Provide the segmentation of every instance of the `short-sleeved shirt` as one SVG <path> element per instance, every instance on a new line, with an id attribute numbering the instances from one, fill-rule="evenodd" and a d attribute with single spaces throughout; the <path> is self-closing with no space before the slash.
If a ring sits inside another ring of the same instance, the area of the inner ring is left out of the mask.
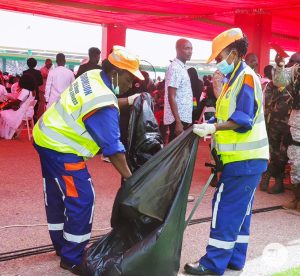
<path id="1" fill-rule="evenodd" d="M 31 93 L 32 92 L 28 90 L 23 88 L 20 92 L 17 99 L 21 101 L 20 106 L 30 97 Z"/>
<path id="2" fill-rule="evenodd" d="M 165 95 L 164 118 L 164 124 L 167 125 L 172 124 L 175 120 L 169 103 L 168 94 L 168 87 L 172 87 L 177 89 L 175 98 L 177 105 L 179 116 L 181 121 L 188 123 L 192 123 L 193 99 L 193 94 L 190 79 L 185 64 L 181 61 L 179 59 L 175 58 L 170 65 L 166 73 L 165 80 Z"/>

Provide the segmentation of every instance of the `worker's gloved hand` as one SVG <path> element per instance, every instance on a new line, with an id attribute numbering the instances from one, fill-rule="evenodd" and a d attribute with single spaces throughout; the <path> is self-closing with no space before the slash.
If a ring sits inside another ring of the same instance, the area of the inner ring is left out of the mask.
<path id="1" fill-rule="evenodd" d="M 216 132 L 216 128 L 214 124 L 210 124 L 204 123 L 202 124 L 194 124 L 193 127 L 193 132 L 197 135 L 201 137 L 208 136 L 206 135 L 212 134 Z"/>
<path id="2" fill-rule="evenodd" d="M 127 100 L 128 98 L 128 105 L 132 105 L 135 99 L 139 96 L 141 95 L 138 93 L 137 93 L 133 95 L 128 97 Z"/>

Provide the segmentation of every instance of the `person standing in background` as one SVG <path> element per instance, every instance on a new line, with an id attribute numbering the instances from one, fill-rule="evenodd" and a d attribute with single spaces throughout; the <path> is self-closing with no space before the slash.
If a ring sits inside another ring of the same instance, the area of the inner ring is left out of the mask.
<path id="1" fill-rule="evenodd" d="M 38 118 L 43 114 L 46 108 L 45 94 L 45 90 L 47 78 L 50 70 L 52 66 L 52 60 L 48 58 L 48 59 L 45 60 L 45 64 L 44 65 L 40 70 L 43 80 L 43 84 L 39 87 L 40 97 L 40 99 L 38 109 Z"/>
<path id="2" fill-rule="evenodd" d="M 170 142 L 184 131 L 192 122 L 193 100 L 193 94 L 190 80 L 185 63 L 191 59 L 192 53 L 192 46 L 191 42 L 185 39 L 179 39 L 176 43 L 176 47 L 177 57 L 172 61 L 167 70 L 165 78 L 165 97 L 164 120 L 164 124 L 169 126 L 169 142 Z"/>
<path id="3" fill-rule="evenodd" d="M 292 110 L 290 115 L 289 122 L 291 137 L 291 142 L 288 148 L 287 153 L 291 167 L 291 182 L 293 186 L 293 200 L 289 202 L 283 203 L 283 208 L 286 209 L 296 210 L 296 211 L 300 212 L 300 68 L 300 52 L 295 52 L 290 58 L 288 64 L 284 67 L 284 59 L 279 56 L 275 57 L 276 65 L 274 72 L 273 80 L 274 84 L 278 87 L 288 87 L 293 88 L 290 90 L 293 98 Z"/>
<path id="4" fill-rule="evenodd" d="M 47 110 L 51 105 L 51 104 L 57 100 L 62 92 L 73 82 L 75 78 L 73 72 L 67 68 L 65 67 L 66 59 L 65 61 L 65 56 L 63 53 L 59 53 L 56 55 L 56 59 L 57 67 L 49 72 L 46 84 L 45 93 L 45 98 L 47 106 Z"/>
<path id="5" fill-rule="evenodd" d="M 258 57 L 253 53 L 247 53 L 247 55 L 245 57 L 245 62 L 253 71 L 257 73 L 258 63 Z"/>
<path id="6" fill-rule="evenodd" d="M 190 78 L 192 91 L 193 93 L 193 106 L 192 121 L 194 122 L 198 120 L 201 114 L 200 105 L 200 100 L 201 94 L 203 90 L 203 84 L 202 80 L 199 79 L 197 71 L 195 68 L 192 67 L 187 70 Z"/>
<path id="7" fill-rule="evenodd" d="M 37 60 L 34 58 L 31 58 L 27 59 L 27 64 L 29 68 L 28 70 L 23 71 L 23 75 L 26 74 L 30 75 L 33 79 L 35 84 L 34 94 L 35 98 L 37 101 L 37 103 L 34 108 L 34 121 L 36 122 L 38 119 L 38 108 L 40 99 L 39 90 L 39 85 L 40 87 L 43 83 L 43 78 L 40 71 L 35 69 L 35 68 L 37 65 Z"/>
<path id="8" fill-rule="evenodd" d="M 101 66 L 99 65 L 98 64 L 100 60 L 101 51 L 97 48 L 95 47 L 91 47 L 88 52 L 89 57 L 89 61 L 88 62 L 81 65 L 80 66 L 77 72 L 76 77 L 77 78 L 81 75 L 87 71 L 95 69 L 101 69 Z"/>

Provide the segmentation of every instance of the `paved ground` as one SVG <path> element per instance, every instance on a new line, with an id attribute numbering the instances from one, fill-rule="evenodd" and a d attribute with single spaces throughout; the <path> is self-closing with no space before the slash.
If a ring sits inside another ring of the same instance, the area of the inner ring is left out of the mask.
<path id="1" fill-rule="evenodd" d="M 0 140 L 0 215 L 0 254 L 16 250 L 50 244 L 44 211 L 40 170 L 38 157 L 31 144 L 26 140 L 26 136 L 22 135 L 19 139 L 10 141 Z M 278 210 L 270 212 L 255 214 L 252 220 L 252 232 L 249 247 L 248 259 L 245 269 L 241 272 L 226 271 L 225 275 L 247 275 L 252 276 L 267 275 L 300 265 L 300 214 L 292 211 Z M 110 164 L 102 162 L 99 157 L 88 161 L 88 166 L 94 181 L 97 198 L 93 231 L 93 235 L 99 235 L 108 231 L 111 208 L 117 190 L 119 186 L 119 177 Z M 31 276 L 40 275 L 58 276 L 71 274 L 59 268 L 59 258 L 52 252 L 24 258 L 0 262 L 0 276 L 17 275 Z M 210 222 L 205 222 L 188 227 L 185 233 L 181 261 L 181 270 L 178 275 L 183 275 L 182 268 L 186 262 L 194 261 L 204 253 L 208 238 Z M 201 142 L 199 148 L 197 162 L 194 173 L 191 193 L 198 196 L 209 175 L 209 169 L 203 167 L 204 162 L 209 160 L 208 148 L 207 143 Z M 271 195 L 258 191 L 256 197 L 254 208 L 261 208 L 279 205 L 291 198 L 291 193 L 288 189 L 283 195 Z M 210 203 L 214 188 L 210 188 L 193 218 L 202 218 L 211 216 Z M 188 214 L 193 205 L 188 203 Z"/>

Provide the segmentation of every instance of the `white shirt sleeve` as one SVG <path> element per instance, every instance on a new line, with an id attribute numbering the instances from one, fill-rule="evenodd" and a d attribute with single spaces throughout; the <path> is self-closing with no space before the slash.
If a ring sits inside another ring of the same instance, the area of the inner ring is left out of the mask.
<path id="1" fill-rule="evenodd" d="M 53 71 L 50 71 L 48 75 L 47 82 L 46 80 L 45 95 L 45 101 L 48 102 L 49 102 L 49 98 L 51 93 L 51 89 L 53 82 Z"/>
<path id="2" fill-rule="evenodd" d="M 22 102 L 23 102 L 29 97 L 30 91 L 26 89 L 22 89 L 19 94 L 18 98 L 17 99 L 21 101 Z"/>

